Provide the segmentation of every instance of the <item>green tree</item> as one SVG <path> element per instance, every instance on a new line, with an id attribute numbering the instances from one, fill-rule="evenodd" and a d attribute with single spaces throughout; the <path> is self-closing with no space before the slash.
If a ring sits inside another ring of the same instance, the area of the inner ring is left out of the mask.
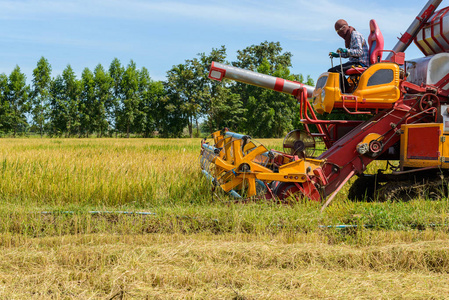
<path id="1" fill-rule="evenodd" d="M 199 57 L 192 60 L 194 66 L 195 78 L 194 83 L 197 88 L 199 96 L 197 98 L 201 108 L 201 115 L 205 120 L 205 124 L 210 132 L 227 127 L 236 129 L 241 123 L 245 121 L 244 116 L 246 111 L 239 95 L 232 93 L 229 87 L 235 83 L 227 80 L 221 82 L 208 79 L 209 70 L 212 62 L 225 62 L 226 54 L 226 49 L 224 45 L 219 48 L 213 48 L 209 55 L 202 53 L 198 54 Z"/>
<path id="2" fill-rule="evenodd" d="M 111 90 L 113 85 L 113 81 L 108 72 L 106 72 L 101 64 L 96 66 L 94 71 L 95 93 L 95 101 L 93 109 L 93 126 L 97 132 L 97 136 L 102 137 L 107 130 L 109 126 L 108 121 L 108 107 L 114 107 L 113 99 Z"/>
<path id="3" fill-rule="evenodd" d="M 152 81 L 149 89 L 148 93 L 143 95 L 143 104 L 147 107 L 149 111 L 152 116 L 152 120 L 153 124 L 149 122 L 146 123 L 145 132 L 146 132 L 145 136 L 149 136 L 150 130 L 157 131 L 161 127 L 161 123 L 163 112 L 160 111 L 163 106 L 163 100 L 166 96 L 166 92 L 162 81 Z"/>
<path id="4" fill-rule="evenodd" d="M 294 128 L 296 113 L 299 109 L 296 99 L 292 96 L 269 90 L 241 83 L 236 83 L 232 85 L 232 93 L 240 95 L 243 105 L 247 110 L 242 119 L 240 130 L 254 136 L 261 137 L 280 137 Z M 278 42 L 264 42 L 259 45 L 254 45 L 238 51 L 237 61 L 232 64 L 238 67 L 248 69 L 261 73 L 294 81 L 298 81 L 303 80 L 302 75 L 295 75 L 290 73 L 291 61 L 291 53 L 287 52 L 282 53 L 282 48 Z"/>
<path id="5" fill-rule="evenodd" d="M 267 61 L 269 65 L 269 72 L 273 72 L 281 66 L 291 67 L 291 59 L 292 55 L 290 52 L 286 52 L 282 53 L 282 48 L 279 42 L 270 42 L 266 41 L 258 45 L 253 45 L 246 48 L 242 50 L 237 50 L 237 61 L 232 63 L 234 64 L 232 65 L 242 68 L 254 71 L 257 71 L 258 67 L 265 61 Z"/>
<path id="6" fill-rule="evenodd" d="M 293 124 L 295 116 L 295 112 L 299 110 L 299 107 L 295 98 L 289 95 L 265 89 L 259 89 L 257 96 L 249 96 L 247 109 L 252 112 L 247 115 L 247 132 L 252 135 L 262 137 L 280 137 L 284 136 L 286 132 L 291 130 L 294 128 Z M 294 81 L 298 78 L 291 74 L 287 67 L 278 66 L 278 69 L 271 73 L 268 61 L 264 61 L 258 68 L 258 72 Z"/>
<path id="7" fill-rule="evenodd" d="M 57 77 L 51 82 L 50 89 L 50 102 L 49 125 L 49 130 L 50 136 L 62 136 L 63 133 L 67 131 L 67 117 L 68 111 L 66 103 L 64 100 L 65 97 L 64 92 L 64 81 L 61 75 L 57 75 Z"/>
<path id="8" fill-rule="evenodd" d="M 120 118 L 120 124 L 122 128 L 122 132 L 126 132 L 126 137 L 129 138 L 130 134 L 130 130 L 133 126 L 136 117 L 139 113 L 138 109 L 140 100 L 138 91 L 139 87 L 139 71 L 138 71 L 135 63 L 131 60 L 123 74 L 121 88 L 124 96 L 123 101 L 121 105 Z"/>
<path id="9" fill-rule="evenodd" d="M 168 101 L 170 104 L 165 107 L 177 115 L 169 114 L 167 115 L 175 119 L 183 119 L 182 123 L 187 125 L 190 138 L 193 137 L 193 129 L 195 125 L 197 129 L 197 134 L 199 134 L 198 120 L 203 116 L 205 116 L 210 109 L 212 92 L 211 88 L 213 84 L 207 77 L 210 64 L 213 60 L 221 60 L 221 56 L 225 54 L 225 47 L 219 50 L 213 50 L 213 54 L 207 56 L 203 53 L 198 54 L 199 58 L 195 58 L 185 61 L 185 63 L 174 66 L 167 73 L 167 80 L 165 85 L 167 92 Z M 176 110 L 172 109 L 174 104 Z"/>
<path id="10" fill-rule="evenodd" d="M 31 93 L 31 98 L 32 106 L 31 110 L 33 122 L 35 126 L 39 129 L 40 136 L 43 137 L 45 127 L 49 112 L 49 107 L 51 80 L 51 66 L 48 61 L 48 60 L 43 57 L 41 57 L 37 63 L 36 67 L 33 71 L 33 80 L 32 78 L 33 87 Z"/>
<path id="11" fill-rule="evenodd" d="M 186 125 L 185 120 L 180 117 L 180 113 L 176 109 L 176 103 L 173 103 L 172 100 L 177 98 L 172 98 L 168 96 L 167 89 L 165 81 L 157 81 L 152 87 L 155 91 L 154 95 L 155 99 L 152 103 L 152 111 L 154 118 L 155 128 L 158 132 L 159 136 L 164 137 L 181 137 L 183 129 Z"/>
<path id="12" fill-rule="evenodd" d="M 21 71 L 19 66 L 16 66 L 12 72 L 9 77 L 8 84 L 8 94 L 7 98 L 10 106 L 9 115 L 10 124 L 12 128 L 13 136 L 15 137 L 18 131 L 25 131 L 28 125 L 26 115 L 29 111 L 30 107 L 30 103 L 28 101 L 28 97 L 30 88 L 26 83 L 26 76 Z"/>
<path id="13" fill-rule="evenodd" d="M 198 120 L 204 119 L 206 126 L 213 130 L 221 127 L 238 124 L 244 120 L 245 109 L 239 95 L 232 92 L 229 87 L 235 83 L 229 81 L 219 82 L 210 80 L 208 77 L 211 61 L 222 62 L 226 59 L 226 49 L 223 45 L 221 48 L 213 49 L 208 55 L 201 53 L 196 57 L 192 59 L 186 60 L 184 64 L 173 66 L 171 70 L 167 72 L 167 79 L 165 86 L 167 92 L 167 96 L 164 100 L 165 106 L 165 113 L 164 120 L 165 128 L 175 132 L 175 136 L 179 136 L 182 129 L 181 125 L 188 127 L 189 137 L 193 137 L 193 127 L 197 128 L 196 134 L 199 134 Z"/>
<path id="14" fill-rule="evenodd" d="M 95 114 L 95 85 L 94 76 L 92 72 L 87 68 L 85 68 L 82 73 L 81 80 L 82 87 L 80 100 L 79 103 L 79 117 L 80 127 L 79 134 L 88 137 L 91 132 L 96 129 L 94 124 Z"/>
<path id="15" fill-rule="evenodd" d="M 173 113 L 178 114 L 177 118 L 183 119 L 183 123 L 188 126 L 189 137 L 193 137 L 193 126 L 194 122 L 199 116 L 201 107 L 197 97 L 199 96 L 198 86 L 195 86 L 195 74 L 193 65 L 191 60 L 186 60 L 185 64 L 179 64 L 172 67 L 172 69 L 167 72 L 167 76 L 166 87 L 168 96 L 172 105 L 167 106 L 167 109 Z"/>
<path id="16" fill-rule="evenodd" d="M 122 88 L 122 83 L 124 72 L 124 68 L 121 64 L 120 59 L 114 58 L 110 65 L 109 69 L 109 73 L 112 79 L 112 97 L 111 101 L 107 103 L 106 108 L 108 112 L 110 120 L 113 125 L 114 130 L 117 135 L 119 129 L 120 117 L 120 112 L 122 102 L 123 104 L 124 96 Z"/>
<path id="17" fill-rule="evenodd" d="M 157 115 L 156 109 L 157 105 L 156 104 L 164 95 L 163 86 L 161 82 L 155 82 L 151 80 L 148 70 L 144 66 L 139 73 L 139 77 L 138 92 L 140 98 L 138 112 L 135 123 L 136 124 L 135 129 L 136 132 L 141 134 L 145 137 L 149 137 L 156 128 L 156 119 Z"/>
<path id="18" fill-rule="evenodd" d="M 80 116 L 79 107 L 81 92 L 81 82 L 77 79 L 75 73 L 69 64 L 61 75 L 58 75 L 51 85 L 51 108 L 50 119 L 51 135 L 56 135 L 60 136 L 65 133 L 66 138 L 72 135 L 79 135 L 80 131 Z"/>
<path id="19" fill-rule="evenodd" d="M 8 95 L 9 91 L 8 84 L 8 76 L 3 73 L 1 74 L 0 75 L 0 130 L 2 133 L 6 133 L 11 130 L 10 117 L 10 104 L 8 100 Z"/>
<path id="20" fill-rule="evenodd" d="M 174 81 L 174 75 L 167 75 L 171 76 L 171 80 L 165 80 L 163 84 L 164 86 L 165 96 L 161 98 L 157 104 L 157 112 L 159 121 L 156 121 L 158 125 L 159 133 L 162 137 L 181 137 L 183 133 L 183 129 L 187 126 L 188 120 L 183 109 L 182 110 L 183 104 L 182 98 L 176 89 L 176 84 Z M 171 72 L 176 67 L 174 66 L 170 72 Z"/>
<path id="21" fill-rule="evenodd" d="M 217 85 L 213 91 L 208 108 L 205 124 L 210 133 L 227 127 L 237 130 L 246 119 L 243 117 L 247 110 L 243 105 L 238 94 L 232 93 L 230 89 L 223 85 Z"/>
<path id="22" fill-rule="evenodd" d="M 80 131 L 80 117 L 79 106 L 81 91 L 81 82 L 75 77 L 77 76 L 69 64 L 62 73 L 62 77 L 64 81 L 64 99 L 66 103 L 67 107 L 68 114 L 67 125 L 67 129 L 68 135 L 79 135 Z"/>

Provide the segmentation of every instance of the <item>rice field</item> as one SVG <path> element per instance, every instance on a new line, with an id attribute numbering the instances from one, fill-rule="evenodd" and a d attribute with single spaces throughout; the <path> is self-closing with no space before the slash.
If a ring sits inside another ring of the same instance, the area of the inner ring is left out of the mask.
<path id="1" fill-rule="evenodd" d="M 0 212 L 0 298 L 75 299 L 293 299 L 336 299 L 445 298 L 449 293 L 449 207 L 447 197 L 440 200 L 417 199 L 407 202 L 351 202 L 346 199 L 348 187 L 344 188 L 331 205 L 322 214 L 318 203 L 303 201 L 290 205 L 280 205 L 263 201 L 246 204 L 232 203 L 225 195 L 211 192 L 211 185 L 201 176 L 198 159 L 200 139 L 47 139 L 1 139 L 0 148 L 1 195 Z M 283 140 L 259 140 L 268 147 L 280 149 Z M 333 227 L 342 224 L 355 226 L 343 229 Z M 384 166 L 380 161 L 370 171 Z"/>

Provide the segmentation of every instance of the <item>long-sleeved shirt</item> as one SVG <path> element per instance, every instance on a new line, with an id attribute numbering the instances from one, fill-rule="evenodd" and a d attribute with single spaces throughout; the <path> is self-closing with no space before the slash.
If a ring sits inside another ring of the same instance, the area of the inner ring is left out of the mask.
<path id="1" fill-rule="evenodd" d="M 361 64 L 365 66 L 370 66 L 369 57 L 369 53 L 368 46 L 363 36 L 358 32 L 354 30 L 351 34 L 351 39 L 350 46 L 347 53 L 342 54 L 342 57 L 347 58 L 349 57 L 349 62 L 357 64 Z"/>

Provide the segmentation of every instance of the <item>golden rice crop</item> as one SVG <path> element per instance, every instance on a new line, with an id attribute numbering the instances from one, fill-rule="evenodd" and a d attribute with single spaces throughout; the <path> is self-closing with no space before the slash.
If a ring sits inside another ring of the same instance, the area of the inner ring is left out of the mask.
<path id="1" fill-rule="evenodd" d="M 197 163 L 199 141 L 195 140 L 158 140 L 132 139 L 128 140 L 102 139 L 2 139 L 0 150 L 0 169 L 1 175 L 0 190 L 3 197 L 19 201 L 30 201 L 41 204 L 45 203 L 57 205 L 68 204 L 120 205 L 133 203 L 139 205 L 182 200 L 189 196 L 200 195 L 198 189 L 199 185 Z"/>
<path id="2" fill-rule="evenodd" d="M 276 232 L 280 230 L 308 231 L 317 229 L 319 225 L 352 224 L 382 229 L 424 228 L 435 225 L 445 228 L 449 220 L 448 200 L 430 201 L 423 199 L 408 202 L 380 203 L 352 202 L 346 199 L 348 185 L 344 188 L 324 214 L 319 212 L 320 204 L 306 200 L 289 206 L 262 201 L 249 205 L 235 205 L 224 195 L 211 192 L 211 184 L 201 176 L 198 159 L 200 139 L 30 139 L 2 139 L 0 145 L 1 199 L 0 214 L 10 216 L 3 221 L 3 230 L 13 227 L 15 232 L 31 233 L 34 237 L 43 225 L 36 224 L 33 230 L 23 225 L 39 221 L 27 214 L 44 210 L 68 210 L 82 213 L 88 210 L 150 210 L 157 213 L 159 225 L 154 225 L 164 232 L 173 227 L 162 225 L 172 223 L 182 227 L 188 232 L 206 229 L 212 232 Z M 282 140 L 260 140 L 269 148 L 281 148 Z M 375 172 L 376 168 L 383 167 L 383 162 L 374 162 L 368 171 Z"/>

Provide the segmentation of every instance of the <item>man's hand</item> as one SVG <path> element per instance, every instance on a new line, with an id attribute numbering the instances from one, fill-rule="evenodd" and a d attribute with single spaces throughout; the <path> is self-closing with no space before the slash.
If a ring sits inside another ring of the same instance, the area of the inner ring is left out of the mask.
<path id="1" fill-rule="evenodd" d="M 345 48 L 339 48 L 337 51 L 337 53 L 347 54 L 348 52 L 349 51 Z"/>
<path id="2" fill-rule="evenodd" d="M 341 56 L 337 53 L 333 52 L 329 52 L 329 57 L 332 57 L 330 58 L 334 57 L 338 57 Z"/>

